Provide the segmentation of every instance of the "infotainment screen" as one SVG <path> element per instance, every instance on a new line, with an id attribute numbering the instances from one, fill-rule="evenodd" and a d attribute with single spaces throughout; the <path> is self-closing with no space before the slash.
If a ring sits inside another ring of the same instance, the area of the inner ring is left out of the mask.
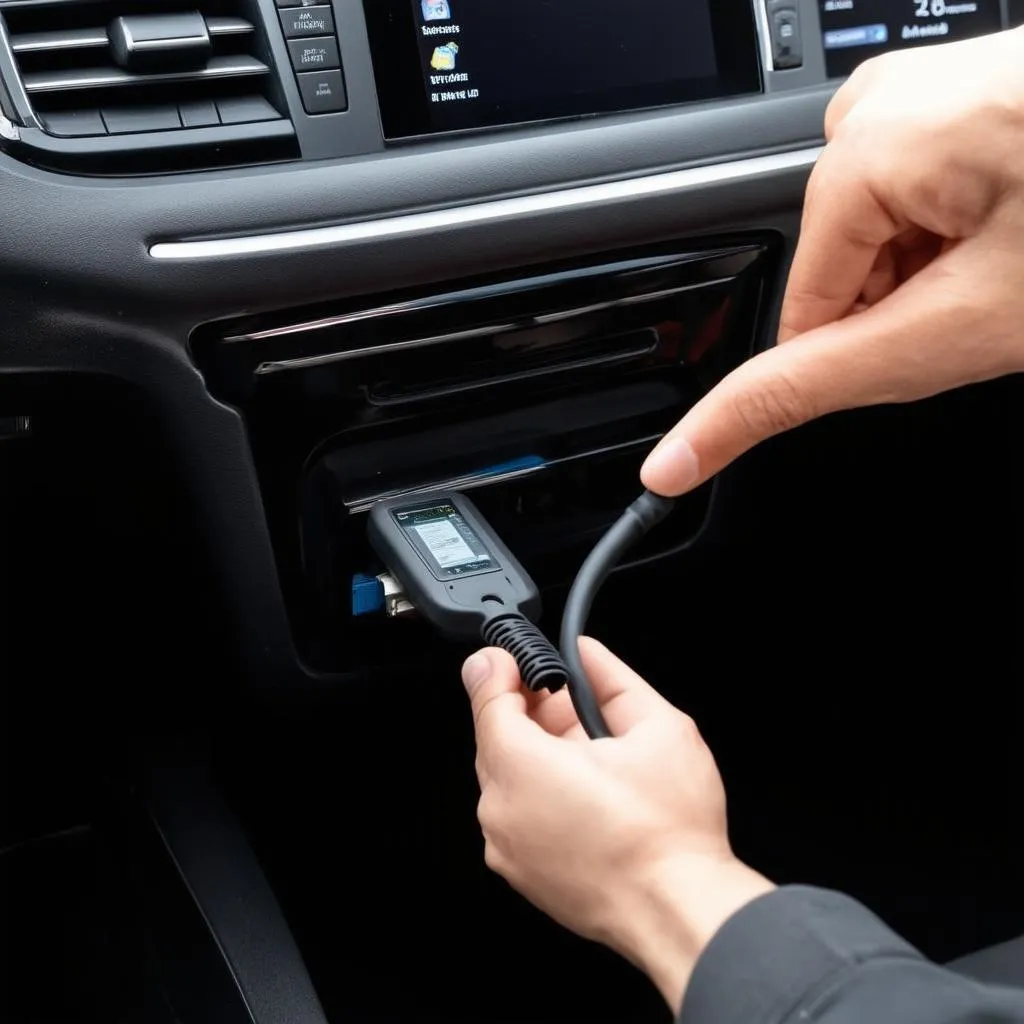
<path id="1" fill-rule="evenodd" d="M 819 0 L 827 71 L 830 77 L 846 76 L 868 58 L 894 49 L 963 39 L 1003 29 L 1000 0 Z"/>
<path id="2" fill-rule="evenodd" d="M 394 139 L 647 108 L 759 91 L 762 84 L 751 0 L 405 0 L 364 0 L 385 137 Z"/>

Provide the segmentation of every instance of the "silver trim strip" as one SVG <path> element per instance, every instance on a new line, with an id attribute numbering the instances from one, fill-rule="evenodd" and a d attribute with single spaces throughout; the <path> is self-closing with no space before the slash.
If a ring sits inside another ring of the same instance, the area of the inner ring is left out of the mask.
<path id="1" fill-rule="evenodd" d="M 767 10 L 767 0 L 753 0 L 754 16 L 762 52 L 762 65 L 765 72 L 775 72 L 774 56 Z"/>
<path id="2" fill-rule="evenodd" d="M 32 73 L 23 76 L 24 85 L 29 94 L 96 88 L 130 86 L 139 84 L 184 82 L 269 74 L 269 67 L 253 57 L 214 57 L 204 68 L 186 72 L 147 74 L 132 73 L 118 68 L 103 68 Z"/>
<path id="3" fill-rule="evenodd" d="M 106 28 L 86 28 L 82 29 L 49 31 L 16 34 L 11 37 L 11 45 L 15 54 L 106 47 L 110 43 Z M 210 37 L 220 37 L 251 34 L 256 30 L 250 22 L 234 17 L 212 17 L 206 20 L 206 28 Z M 160 40 L 149 45 L 158 46 L 176 41 Z M 135 49 L 142 49 L 146 44 L 135 41 Z"/>
<path id="4" fill-rule="evenodd" d="M 103 48 L 110 45 L 106 29 L 78 29 L 74 30 L 48 31 L 18 34 L 11 37 L 11 47 L 16 54 L 44 51 L 55 51 L 86 48 Z"/>
<path id="5" fill-rule="evenodd" d="M 211 37 L 218 37 L 238 35 L 248 35 L 254 33 L 255 29 L 253 24 L 241 18 L 224 16 L 220 17 L 210 17 L 206 19 L 207 31 Z"/>
<path id="6" fill-rule="evenodd" d="M 494 224 L 519 217 L 576 210 L 607 203 L 624 201 L 734 182 L 752 180 L 781 172 L 811 169 L 821 153 L 821 146 L 621 180 L 438 210 L 315 228 L 209 240 L 156 242 L 149 247 L 150 257 L 162 260 L 204 260 L 241 257 L 388 239 L 461 227 Z"/>

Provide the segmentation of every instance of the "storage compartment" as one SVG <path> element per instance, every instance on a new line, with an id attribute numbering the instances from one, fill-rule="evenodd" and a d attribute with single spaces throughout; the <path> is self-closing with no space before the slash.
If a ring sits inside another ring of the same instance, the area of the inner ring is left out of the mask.
<path id="1" fill-rule="evenodd" d="M 213 391 L 242 410 L 247 420 L 297 647 L 308 669 L 322 676 L 397 665 L 405 650 L 429 651 L 432 637 L 416 637 L 426 648 L 394 644 L 394 623 L 377 623 L 352 616 L 352 576 L 382 570 L 365 538 L 365 513 L 376 499 L 440 489 L 469 490 L 480 509 L 545 591 L 555 620 L 559 595 L 592 545 L 639 491 L 638 471 L 647 452 L 678 418 L 752 350 L 767 279 L 776 266 L 772 239 L 757 237 L 688 249 L 675 245 L 544 267 L 517 278 L 465 280 L 440 292 L 379 297 L 375 300 L 219 325 L 194 338 L 194 354 Z M 640 560 L 670 553 L 698 533 L 708 511 L 708 489 L 685 498 L 677 515 L 635 554 Z"/>
<path id="2" fill-rule="evenodd" d="M 368 511 L 379 499 L 442 490 L 466 491 L 500 537 L 508 544 L 557 609 L 557 594 L 569 585 L 587 552 L 639 492 L 638 469 L 653 444 L 676 419 L 682 400 L 678 389 L 667 382 L 651 381 L 564 398 L 463 423 L 426 428 L 415 435 L 334 448 L 312 465 L 303 486 L 301 548 L 304 577 L 325 613 L 321 635 L 343 637 L 349 664 L 369 668 L 399 656 L 396 652 L 420 649 L 431 641 L 426 627 L 355 614 L 352 581 L 358 575 L 374 576 L 386 569 L 370 548 L 365 531 Z M 698 532 L 708 509 L 709 487 L 681 502 L 679 513 L 631 553 L 631 561 L 645 560 L 675 550 Z M 551 632 L 558 625 L 555 615 L 547 615 L 544 624 Z M 410 641 L 395 646 L 396 634 Z"/>

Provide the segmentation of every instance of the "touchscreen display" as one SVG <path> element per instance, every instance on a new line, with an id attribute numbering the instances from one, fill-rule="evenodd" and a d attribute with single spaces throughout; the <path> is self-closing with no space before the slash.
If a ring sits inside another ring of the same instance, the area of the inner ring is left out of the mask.
<path id="1" fill-rule="evenodd" d="M 846 76 L 866 59 L 887 51 L 911 46 L 954 41 L 999 30 L 1003 27 L 1000 0 L 866 0 L 819 0 L 827 71 L 830 77 Z"/>
<path id="2" fill-rule="evenodd" d="M 750 0 L 571 0 L 517 0 L 512 4 L 489 0 L 365 0 L 385 133 L 391 139 L 665 105 L 759 90 L 761 80 Z"/>
<path id="3" fill-rule="evenodd" d="M 430 507 L 413 507 L 396 510 L 392 513 L 396 522 L 435 576 L 442 579 L 449 579 L 482 572 L 494 571 L 500 567 L 483 542 L 454 505 L 444 504 Z"/>

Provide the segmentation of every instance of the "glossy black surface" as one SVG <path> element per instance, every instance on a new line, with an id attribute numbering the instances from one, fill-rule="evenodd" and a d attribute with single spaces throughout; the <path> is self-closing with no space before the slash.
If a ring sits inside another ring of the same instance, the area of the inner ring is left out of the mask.
<path id="1" fill-rule="evenodd" d="M 857 0 L 847 8 L 819 0 L 827 73 L 833 77 L 846 77 L 866 60 L 894 50 L 917 46 L 949 43 L 998 31 L 1004 28 L 1004 5 L 998 0 L 983 0 L 970 4 L 948 3 L 944 0 L 916 0 L 898 5 L 885 0 Z"/>
<path id="2" fill-rule="evenodd" d="M 611 0 L 573 0 L 554 5 L 534 0 L 511 7 L 451 3 L 451 19 L 424 21 L 420 0 L 364 0 L 384 135 L 390 140 L 648 108 L 755 93 L 762 88 L 753 10 L 748 0 L 687 0 L 664 7 L 658 0 L 638 0 L 628 15 Z M 457 47 L 446 74 L 431 66 L 436 48 L 453 44 Z"/>
<path id="3" fill-rule="evenodd" d="M 513 544 L 542 588 L 567 582 L 588 548 L 633 497 L 640 462 L 655 439 L 720 378 L 750 353 L 764 308 L 763 297 L 777 265 L 777 239 L 764 235 L 695 247 L 661 246 L 539 268 L 535 276 L 469 280 L 447 293 L 385 295 L 364 303 L 300 310 L 212 326 L 196 334 L 192 349 L 213 393 L 237 406 L 245 416 L 296 644 L 307 669 L 322 675 L 368 669 L 380 658 L 381 627 L 351 619 L 349 589 L 352 575 L 382 571 L 367 545 L 359 501 L 397 491 L 444 485 L 526 458 L 543 463 L 539 471 L 472 491 L 501 537 Z M 702 491 L 658 542 L 662 551 L 673 549 L 699 529 L 708 504 Z"/>

